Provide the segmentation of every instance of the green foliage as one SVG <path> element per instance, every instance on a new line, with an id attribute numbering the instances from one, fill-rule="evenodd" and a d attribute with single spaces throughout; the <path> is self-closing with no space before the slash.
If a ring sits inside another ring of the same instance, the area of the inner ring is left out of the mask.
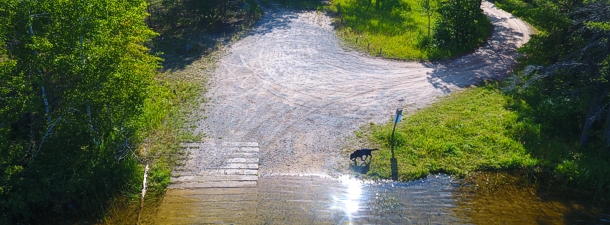
<path id="1" fill-rule="evenodd" d="M 573 1 L 565 2 L 537 1 L 532 4 L 515 4 L 515 0 L 499 4 L 499 6 L 516 11 L 523 8 L 525 19 L 531 22 L 542 31 L 539 35 L 534 35 L 529 43 L 519 50 L 526 55 L 520 59 L 525 68 L 516 79 L 521 84 L 515 85 L 520 93 L 542 114 L 538 119 L 552 129 L 559 127 L 564 128 L 567 134 L 572 137 L 580 136 L 578 141 L 580 145 L 587 146 L 590 142 L 597 143 L 605 142 L 606 147 L 610 146 L 610 124 L 608 107 L 610 87 L 608 82 L 610 51 L 608 51 L 610 32 L 608 25 L 610 18 L 610 11 L 607 2 L 593 2 Z"/>
<path id="2" fill-rule="evenodd" d="M 439 36 L 432 32 L 444 31 L 438 25 L 452 25 L 447 23 L 439 23 L 439 19 L 443 18 L 438 12 L 446 7 L 438 0 L 387 0 L 383 1 L 365 0 L 335 0 L 330 9 L 339 15 L 337 22 L 343 30 L 339 33 L 349 44 L 373 54 L 379 54 L 381 48 L 383 57 L 413 60 L 434 60 L 450 58 L 473 50 L 486 39 L 491 29 L 491 23 L 481 11 L 471 11 L 475 18 L 471 20 L 453 20 L 456 27 L 476 27 L 473 31 L 468 30 L 468 39 L 465 45 L 439 45 Z M 453 37 L 448 35 L 446 40 L 451 41 Z M 471 22 L 467 25 L 464 21 Z M 455 43 L 461 43 L 459 39 Z"/>
<path id="3" fill-rule="evenodd" d="M 150 55 L 144 44 L 157 35 L 145 25 L 147 3 L 143 1 L 101 0 L 79 1 L 26 1 L 0 0 L 0 68 L 0 220 L 33 223 L 42 218 L 59 218 L 73 216 L 97 216 L 101 214 L 109 201 L 120 189 L 127 190 L 133 186 L 134 177 L 141 176 L 138 169 L 136 145 L 142 141 L 147 129 L 155 128 L 167 114 L 169 91 L 157 85 L 154 79 L 160 58 Z"/>
<path id="4" fill-rule="evenodd" d="M 191 28 L 204 29 L 216 31 L 221 31 L 243 17 L 255 17 L 262 13 L 255 0 L 208 0 L 204 1 L 198 0 L 152 0 L 149 10 L 152 15 L 148 23 L 158 31 L 165 29 Z"/>
<path id="5" fill-rule="evenodd" d="M 435 41 L 440 48 L 449 49 L 456 51 L 461 51 L 473 49 L 482 43 L 482 37 L 486 37 L 484 32 L 482 36 L 478 31 L 478 27 L 483 26 L 484 23 L 489 23 L 487 18 L 483 13 L 481 9 L 481 0 L 444 0 L 440 2 L 438 12 L 440 16 L 435 25 Z"/>
<path id="6" fill-rule="evenodd" d="M 610 156 L 609 152 L 610 140 L 610 109 L 608 108 L 610 87 L 608 83 L 610 54 L 608 50 L 610 33 L 609 23 L 610 19 L 609 3 L 605 1 L 581 1 L 577 0 L 555 1 L 538 0 L 536 1 L 502 0 L 495 3 L 501 8 L 522 18 L 536 27 L 540 32 L 519 50 L 525 55 L 519 59 L 522 65 L 513 82 L 515 96 L 526 102 L 532 109 L 526 114 L 534 122 L 540 124 L 541 133 L 548 137 L 561 140 L 561 144 L 550 142 L 544 139 L 532 142 L 530 148 L 536 157 L 541 159 L 547 171 L 551 171 L 554 178 L 550 183 L 571 190 L 575 189 L 605 200 L 610 200 L 610 179 L 607 175 L 610 170 Z"/>

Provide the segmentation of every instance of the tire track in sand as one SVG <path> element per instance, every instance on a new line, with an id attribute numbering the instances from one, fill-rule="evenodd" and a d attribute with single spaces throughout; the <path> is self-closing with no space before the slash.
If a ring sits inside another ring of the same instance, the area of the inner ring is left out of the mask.
<path id="1" fill-rule="evenodd" d="M 233 44 L 218 63 L 207 94 L 212 100 L 205 113 L 207 119 L 200 121 L 197 131 L 209 134 L 209 141 L 251 141 L 260 143 L 260 175 L 286 173 L 295 174 L 328 173 L 336 172 L 337 164 L 347 161 L 340 153 L 340 148 L 351 133 L 368 122 L 382 123 L 387 122 L 396 108 L 404 108 L 409 112 L 431 103 L 438 97 L 487 79 L 500 79 L 507 75 L 516 64 L 517 48 L 529 40 L 531 30 L 527 24 L 489 2 L 483 1 L 482 8 L 494 25 L 494 31 L 486 44 L 471 54 L 455 59 L 431 63 L 405 62 L 375 58 L 357 52 L 345 50 L 337 40 L 330 24 L 330 18 L 320 13 L 309 11 L 282 11 L 268 12 L 247 37 Z M 352 146 L 357 148 L 366 146 Z"/>

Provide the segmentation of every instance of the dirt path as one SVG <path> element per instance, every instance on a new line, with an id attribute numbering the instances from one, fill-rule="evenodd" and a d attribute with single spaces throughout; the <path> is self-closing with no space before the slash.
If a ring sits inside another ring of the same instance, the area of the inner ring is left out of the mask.
<path id="1" fill-rule="evenodd" d="M 197 130 L 210 136 L 208 142 L 237 141 L 260 143 L 260 175 L 283 174 L 334 174 L 349 160 L 340 154 L 340 149 L 354 130 L 369 122 L 382 123 L 389 120 L 395 109 L 400 108 L 411 111 L 429 104 L 439 97 L 484 80 L 505 77 L 516 63 L 517 48 L 529 40 L 530 28 L 522 21 L 499 9 L 489 2 L 483 2 L 482 7 L 493 23 L 494 30 L 491 38 L 486 45 L 469 55 L 453 60 L 435 63 L 400 62 L 371 57 L 357 52 L 345 50 L 335 36 L 328 17 L 322 13 L 285 11 L 267 13 L 263 19 L 248 36 L 233 44 L 219 62 L 206 97 L 212 100 L 208 105 L 204 106 L 206 119 L 199 121 Z M 353 146 L 354 149 L 367 146 Z"/>

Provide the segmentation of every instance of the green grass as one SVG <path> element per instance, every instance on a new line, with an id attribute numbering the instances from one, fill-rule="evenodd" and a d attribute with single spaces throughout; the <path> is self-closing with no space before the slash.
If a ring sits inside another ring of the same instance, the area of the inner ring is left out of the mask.
<path id="1" fill-rule="evenodd" d="M 528 171 L 542 184 L 554 190 L 569 193 L 579 192 L 597 200 L 610 201 L 610 179 L 607 175 L 610 171 L 610 152 L 601 146 L 592 147 L 585 149 L 579 147 L 575 138 L 569 138 L 551 124 L 541 123 L 541 114 L 525 101 L 511 94 L 500 91 L 495 83 L 481 87 L 471 88 L 449 95 L 428 107 L 415 112 L 402 120 L 396 128 L 394 153 L 397 164 L 398 180 L 405 181 L 420 178 L 432 173 L 447 173 L 459 176 L 463 176 L 475 171 L 503 170 L 508 171 L 517 169 Z M 376 179 L 392 179 L 391 150 L 389 143 L 393 123 L 384 124 L 370 124 L 357 131 L 355 136 L 381 149 L 372 160 L 367 176 Z"/>
<path id="2" fill-rule="evenodd" d="M 406 0 L 388 1 L 377 9 L 373 0 L 370 5 L 368 0 L 333 0 L 330 10 L 339 15 L 335 22 L 339 25 L 338 35 L 343 38 L 348 45 L 374 55 L 379 55 L 381 50 L 381 57 L 409 60 L 438 60 L 458 56 L 472 51 L 479 46 L 472 46 L 467 49 L 442 50 L 425 43 L 431 43 L 435 22 L 438 16 L 436 14 L 431 17 L 430 26 L 431 33 L 428 37 L 428 18 L 422 11 L 418 0 Z M 483 43 L 488 36 L 492 27 L 491 22 L 482 14 L 481 22 L 477 32 L 479 39 L 477 43 Z M 432 1 L 433 5 L 437 5 L 437 1 Z"/>
<path id="3" fill-rule="evenodd" d="M 395 137 L 397 145 L 394 150 L 397 161 L 399 180 L 409 180 L 419 178 L 431 173 L 441 172 L 458 175 L 464 175 L 471 171 L 493 169 L 505 169 L 519 167 L 530 167 L 535 165 L 539 162 L 530 155 L 519 138 L 525 136 L 539 136 L 539 128 L 532 124 L 522 119 L 518 113 L 505 107 L 511 100 L 492 87 L 468 89 L 451 95 L 430 106 L 407 117 L 397 126 Z M 392 123 L 380 125 L 371 125 L 370 140 L 383 148 L 373 159 L 369 175 L 385 178 L 391 178 L 390 160 L 391 152 L 388 144 L 392 128 Z"/>

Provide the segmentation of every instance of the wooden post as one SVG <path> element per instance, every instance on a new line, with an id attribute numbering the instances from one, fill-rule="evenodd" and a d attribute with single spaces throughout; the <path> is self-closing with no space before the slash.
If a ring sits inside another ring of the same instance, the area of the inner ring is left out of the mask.
<path id="1" fill-rule="evenodd" d="M 149 165 L 147 164 L 145 168 L 143 179 L 143 186 L 141 196 L 141 203 L 139 207 L 138 219 L 136 224 L 138 225 L 140 224 L 141 216 L 144 204 L 144 199 L 147 189 L 147 174 L 149 170 Z"/>
<path id="2" fill-rule="evenodd" d="M 392 155 L 394 154 L 393 151 L 394 141 L 394 137 L 395 129 L 399 120 L 402 115 L 402 110 L 398 109 L 396 110 L 396 114 L 394 118 L 394 124 L 392 132 L 391 137 L 390 145 L 392 146 Z"/>
<path id="3" fill-rule="evenodd" d="M 398 179 L 398 170 L 397 159 L 395 158 L 394 149 L 394 135 L 396 126 L 398 122 L 399 122 L 402 115 L 402 110 L 398 109 L 397 108 L 396 113 L 394 120 L 394 124 L 391 136 L 391 140 L 390 142 L 391 148 L 391 152 L 392 156 L 391 157 L 391 176 L 392 180 L 397 181 Z"/>

